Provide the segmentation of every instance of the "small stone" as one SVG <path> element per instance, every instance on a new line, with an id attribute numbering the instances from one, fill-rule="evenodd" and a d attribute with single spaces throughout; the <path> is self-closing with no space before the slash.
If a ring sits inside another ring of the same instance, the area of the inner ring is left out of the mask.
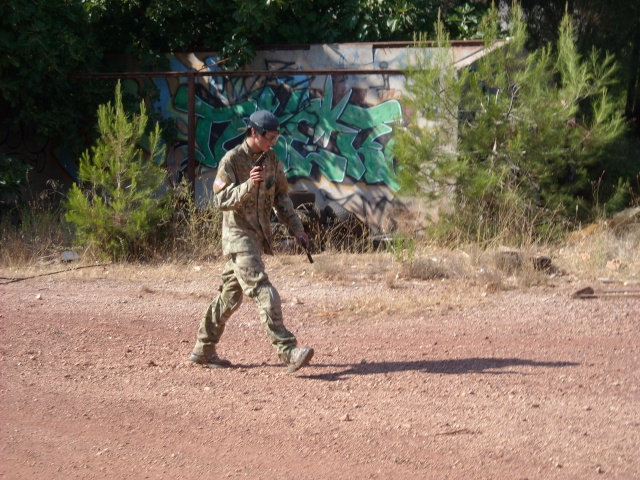
<path id="1" fill-rule="evenodd" d="M 80 259 L 80 255 L 78 253 L 71 251 L 63 251 L 60 256 L 60 260 L 63 262 L 67 262 L 76 261 Z"/>

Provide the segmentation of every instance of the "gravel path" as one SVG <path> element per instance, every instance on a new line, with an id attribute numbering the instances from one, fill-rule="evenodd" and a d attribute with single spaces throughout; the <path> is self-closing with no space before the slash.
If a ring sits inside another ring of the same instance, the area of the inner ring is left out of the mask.
<path id="1" fill-rule="evenodd" d="M 183 267 L 97 267 L 0 284 L 0 375 L 1 410 L 0 477 L 8 479 L 241 478 L 264 479 L 356 479 L 481 478 L 540 479 L 640 478 L 640 295 L 575 300 L 570 294 L 588 285 L 561 275 L 536 288 L 491 291 L 464 280 L 403 280 L 367 273 L 346 256 L 339 274 L 329 276 L 321 254 L 312 267 L 301 257 L 268 260 L 268 270 L 284 301 L 285 323 L 303 343 L 317 349 L 312 364 L 291 375 L 279 364 L 258 322 L 254 305 L 248 299 L 229 323 L 218 352 L 235 364 L 235 369 L 209 370 L 187 362 L 200 318 L 219 283 L 220 263 Z M 5 270 L 0 277 L 16 275 Z"/>

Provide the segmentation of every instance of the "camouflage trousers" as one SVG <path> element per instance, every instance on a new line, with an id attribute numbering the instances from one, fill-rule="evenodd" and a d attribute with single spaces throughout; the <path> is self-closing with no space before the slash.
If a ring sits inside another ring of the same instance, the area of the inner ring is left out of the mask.
<path id="1" fill-rule="evenodd" d="M 216 353 L 216 346 L 224 331 L 226 323 L 243 302 L 243 294 L 253 299 L 257 306 L 261 322 L 269 340 L 281 361 L 288 363 L 290 352 L 298 345 L 295 336 L 285 328 L 282 317 L 281 300 L 277 291 L 270 282 L 263 262 L 259 255 L 246 252 L 232 254 L 225 265 L 222 275 L 222 284 L 219 288 L 220 293 L 212 301 L 200 323 L 195 346 L 193 350 L 193 354 L 209 356 Z"/>

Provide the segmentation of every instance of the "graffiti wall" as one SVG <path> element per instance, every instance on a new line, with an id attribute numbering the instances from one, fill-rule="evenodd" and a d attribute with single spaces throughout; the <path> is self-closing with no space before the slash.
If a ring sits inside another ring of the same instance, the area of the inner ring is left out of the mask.
<path id="1" fill-rule="evenodd" d="M 220 70 L 213 66 L 219 59 L 215 54 L 190 54 L 171 58 L 171 71 L 210 70 L 212 75 L 198 78 L 196 89 L 196 144 L 197 176 L 196 194 L 206 200 L 209 196 L 217 165 L 224 153 L 244 140 L 246 120 L 257 109 L 271 110 L 279 117 L 282 133 L 274 149 L 283 165 L 293 191 L 314 192 L 317 204 L 321 209 L 328 201 L 335 201 L 370 224 L 377 226 L 394 199 L 398 187 L 391 149 L 395 124 L 402 120 L 401 96 L 403 76 L 374 73 L 366 75 L 349 75 L 347 68 L 372 68 L 376 62 L 371 50 L 354 45 L 335 47 L 319 46 L 297 51 L 262 51 L 246 69 L 250 71 L 271 71 L 271 76 L 226 77 L 214 74 Z M 166 116 L 174 117 L 178 122 L 181 141 L 171 148 L 167 164 L 173 175 L 181 176 L 187 169 L 187 91 L 186 78 L 155 79 L 162 96 L 156 106 Z M 317 75 L 304 72 L 322 69 L 345 68 L 345 74 Z M 299 71 L 296 75 L 277 73 Z"/>
<path id="2" fill-rule="evenodd" d="M 248 72 L 268 71 L 269 75 L 238 77 L 225 77 L 216 64 L 221 59 L 215 54 L 184 54 L 171 57 L 170 71 L 210 71 L 212 76 L 199 76 L 196 88 L 196 150 L 197 170 L 196 193 L 203 202 L 209 198 L 217 165 L 225 152 L 242 142 L 245 134 L 245 121 L 256 109 L 265 109 L 277 114 L 281 124 L 281 135 L 274 149 L 285 168 L 292 191 L 312 192 L 320 209 L 330 202 L 337 202 L 376 230 L 393 229 L 393 213 L 401 205 L 396 196 L 398 189 L 396 166 L 392 153 L 394 129 L 401 128 L 403 120 L 402 96 L 406 77 L 400 72 L 408 67 L 408 47 L 377 47 L 373 44 L 308 45 L 301 49 L 259 51 L 253 62 L 244 69 Z M 164 116 L 177 119 L 181 140 L 170 148 L 167 166 L 174 176 L 183 175 L 187 167 L 187 78 L 154 79 L 161 94 L 156 106 Z M 454 46 L 455 61 L 461 65 L 470 63 L 482 49 L 480 44 Z M 312 72 L 337 70 L 320 76 Z"/>
<path id="3" fill-rule="evenodd" d="M 210 199 L 217 166 L 224 154 L 244 140 L 246 120 L 257 109 L 266 109 L 277 115 L 281 124 L 281 135 L 274 149 L 283 164 L 293 192 L 314 193 L 317 206 L 322 209 L 330 202 L 336 202 L 377 230 L 387 231 L 393 228 L 394 210 L 403 205 L 397 199 L 398 184 L 392 151 L 394 130 L 401 127 L 404 118 L 402 100 L 406 77 L 400 72 L 408 67 L 409 52 L 406 46 L 377 46 L 373 44 L 308 45 L 298 49 L 260 50 L 252 64 L 245 66 L 246 76 L 226 76 L 216 64 L 220 59 L 216 53 L 177 54 L 170 57 L 170 72 L 197 71 L 211 74 L 196 76 L 196 195 L 202 204 Z M 166 118 L 176 122 L 178 135 L 176 143 L 168 146 L 167 167 L 173 180 L 181 178 L 187 171 L 188 92 L 187 77 L 173 76 L 153 78 L 160 95 L 154 107 Z M 63 157 L 45 158 L 43 145 L 32 146 L 27 137 L 19 139 L 4 136 L 2 150 L 11 142 L 18 142 L 15 147 L 34 158 L 37 164 L 53 163 L 72 179 L 76 179 L 77 163 Z M 483 49 L 477 42 L 454 46 L 455 61 L 462 65 L 470 63 Z M 139 88 L 137 80 L 127 80 L 124 88 Z"/>

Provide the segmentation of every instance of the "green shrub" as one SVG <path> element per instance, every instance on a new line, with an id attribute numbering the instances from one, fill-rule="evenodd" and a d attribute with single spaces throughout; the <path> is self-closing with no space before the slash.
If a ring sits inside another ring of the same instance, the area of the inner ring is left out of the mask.
<path id="1" fill-rule="evenodd" d="M 414 238 L 400 234 L 393 236 L 391 243 L 387 246 L 388 251 L 392 253 L 393 257 L 396 262 L 403 263 L 407 262 L 411 263 L 415 258 L 416 240 Z"/>
<path id="2" fill-rule="evenodd" d="M 486 54 L 468 68 L 457 69 L 442 23 L 437 26 L 437 50 L 422 48 L 415 49 L 417 68 L 410 73 L 405 102 L 410 113 L 405 130 L 400 128 L 394 144 L 394 153 L 398 162 L 401 188 L 406 194 L 423 194 L 428 200 L 439 200 L 444 207 L 438 213 L 440 238 L 455 244 L 471 242 L 519 244 L 557 238 L 573 225 L 593 221 L 597 214 L 599 200 L 592 195 L 592 184 L 606 172 L 600 200 L 613 208 L 623 208 L 629 199 L 629 184 L 621 172 L 614 169 L 616 162 L 610 155 L 626 131 L 617 100 L 608 93 L 616 78 L 616 65 L 611 56 L 595 52 L 583 59 L 577 52 L 571 19 L 566 15 L 561 25 L 557 44 L 530 53 L 526 48 L 527 35 L 522 9 L 515 3 L 509 22 L 511 30 L 509 39 L 500 39 L 498 11 L 492 7 L 483 26 Z M 416 47 L 426 47 L 425 43 L 417 42 Z"/>
<path id="3" fill-rule="evenodd" d="M 98 124 L 100 136 L 95 145 L 81 156 L 79 168 L 80 185 L 73 184 L 66 203 L 66 218 L 75 228 L 75 241 L 84 246 L 96 248 L 101 255 L 116 259 L 136 258 L 144 255 L 150 245 L 157 241 L 157 234 L 171 215 L 168 193 L 162 193 L 166 175 L 164 168 L 156 164 L 155 160 L 164 158 L 164 149 L 160 144 L 160 129 L 158 124 L 149 136 L 147 155 L 139 145 L 144 138 L 148 119 L 144 103 L 140 104 L 140 114 L 131 117 L 123 110 L 120 82 L 115 90 L 115 107 L 110 102 L 98 108 Z"/>

